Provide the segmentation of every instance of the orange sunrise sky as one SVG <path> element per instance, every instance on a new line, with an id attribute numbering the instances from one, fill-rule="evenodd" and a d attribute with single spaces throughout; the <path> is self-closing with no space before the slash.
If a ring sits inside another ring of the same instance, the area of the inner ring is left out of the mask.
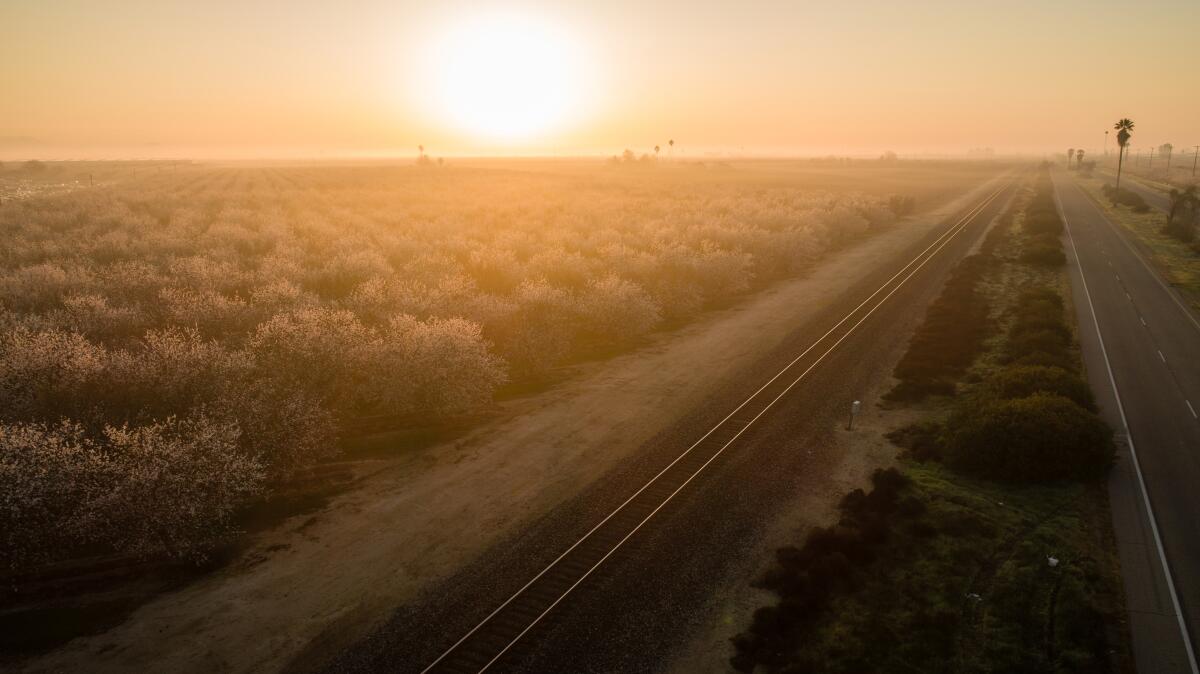
<path id="1" fill-rule="evenodd" d="M 1118 116 L 1136 119 L 1135 147 L 1170 142 L 1182 147 L 1200 143 L 1200 87 L 1177 76 L 1196 67 L 1200 2 L 885 2 L 648 2 L 492 3 L 251 1 L 241 2 L 5 0 L 0 12 L 0 159 L 198 157 L 360 157 L 412 155 L 419 143 L 440 156 L 611 154 L 627 147 L 642 151 L 675 137 L 681 152 L 780 155 L 907 153 L 957 154 L 986 145 L 1001 153 L 1058 151 L 1070 144 L 1099 150 L 1106 130 Z"/>

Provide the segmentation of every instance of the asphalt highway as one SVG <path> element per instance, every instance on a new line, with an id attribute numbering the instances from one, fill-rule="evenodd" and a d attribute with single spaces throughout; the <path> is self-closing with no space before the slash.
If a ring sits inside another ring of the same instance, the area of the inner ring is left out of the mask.
<path id="1" fill-rule="evenodd" d="M 1200 352 L 1200 319 L 1179 293 L 1163 281 L 1129 238 L 1070 177 L 1058 173 L 1054 180 L 1068 230 L 1066 246 L 1087 374 L 1107 420 L 1117 432 L 1123 449 L 1109 486 L 1136 661 L 1139 672 L 1197 672 L 1193 649 L 1200 624 Z"/>

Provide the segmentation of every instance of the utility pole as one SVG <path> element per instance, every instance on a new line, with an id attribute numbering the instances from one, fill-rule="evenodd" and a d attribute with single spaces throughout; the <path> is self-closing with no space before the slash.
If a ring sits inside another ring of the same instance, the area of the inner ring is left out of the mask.
<path id="1" fill-rule="evenodd" d="M 1152 165 L 1154 153 L 1154 149 L 1152 146 L 1150 149 L 1149 155 L 1149 159 L 1148 168 L 1152 168 Z"/>
<path id="2" fill-rule="evenodd" d="M 1195 150 L 1194 151 L 1194 157 L 1192 174 L 1193 178 L 1196 175 L 1197 157 L 1200 153 L 1200 145 L 1194 146 Z"/>
<path id="3" fill-rule="evenodd" d="M 1105 134 L 1103 150 L 1103 154 L 1106 158 L 1107 156 L 1107 140 L 1109 135 L 1109 131 L 1105 129 Z"/>
<path id="4" fill-rule="evenodd" d="M 1173 145 L 1167 155 L 1167 160 L 1166 167 L 1167 173 L 1169 174 L 1170 165 L 1173 154 Z"/>

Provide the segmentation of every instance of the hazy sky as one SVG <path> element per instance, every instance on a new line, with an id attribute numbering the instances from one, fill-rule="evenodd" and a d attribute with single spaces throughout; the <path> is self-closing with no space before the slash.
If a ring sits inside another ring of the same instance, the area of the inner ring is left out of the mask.
<path id="1" fill-rule="evenodd" d="M 941 1 L 732 2 L 615 0 L 535 3 L 261 0 L 186 2 L 170 0 L 0 0 L 0 157 L 303 156 L 412 153 L 419 142 L 436 154 L 615 152 L 626 146 L 641 151 L 674 137 L 683 153 L 710 150 L 793 153 L 958 152 L 984 145 L 1002 152 L 1086 147 L 1099 149 L 1105 128 L 1122 115 L 1136 120 L 1135 145 L 1200 143 L 1200 2 L 1031 1 L 1027 2 Z M 506 95 L 553 95 L 569 89 L 570 106 L 550 124 L 534 123 L 517 138 L 479 132 L 461 120 L 515 113 Z M 462 25 L 481 26 L 498 14 L 554 32 L 549 49 L 571 53 L 525 51 L 526 33 L 451 40 Z M 462 80 L 462 72 L 493 56 L 507 69 Z M 529 60 L 531 76 L 510 71 L 505 44 Z M 440 81 L 454 76 L 457 96 L 447 103 Z M 465 49 L 465 65 L 447 75 L 457 49 Z"/>

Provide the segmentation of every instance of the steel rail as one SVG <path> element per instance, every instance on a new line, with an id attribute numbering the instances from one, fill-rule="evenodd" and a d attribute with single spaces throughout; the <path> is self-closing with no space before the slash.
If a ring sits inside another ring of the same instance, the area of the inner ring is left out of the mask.
<path id="1" fill-rule="evenodd" d="M 960 233 L 1002 193 L 1012 185 L 1006 183 L 990 193 L 867 297 L 734 409 L 539 572 L 422 670 L 421 674 L 445 669 L 449 671 L 484 672 L 500 659 L 567 596 L 599 567 L 737 439 L 844 341 L 910 279 Z M 884 295 L 808 366 L 739 428 L 667 495 L 656 500 L 652 509 L 643 516 L 614 543 L 605 545 L 598 559 L 575 569 L 574 579 L 567 587 L 557 592 L 544 608 L 531 617 L 524 620 L 525 624 L 513 637 L 503 637 L 491 650 L 495 653 L 480 664 L 467 667 L 453 667 L 449 661 L 464 644 L 481 633 L 488 625 L 539 581 L 546 577 L 615 517 L 624 512 L 641 495 L 654 487 L 674 468 L 691 455 L 693 451 L 725 426 L 727 422 L 749 405 L 805 357 L 851 320 L 867 305 L 886 290 Z"/>

